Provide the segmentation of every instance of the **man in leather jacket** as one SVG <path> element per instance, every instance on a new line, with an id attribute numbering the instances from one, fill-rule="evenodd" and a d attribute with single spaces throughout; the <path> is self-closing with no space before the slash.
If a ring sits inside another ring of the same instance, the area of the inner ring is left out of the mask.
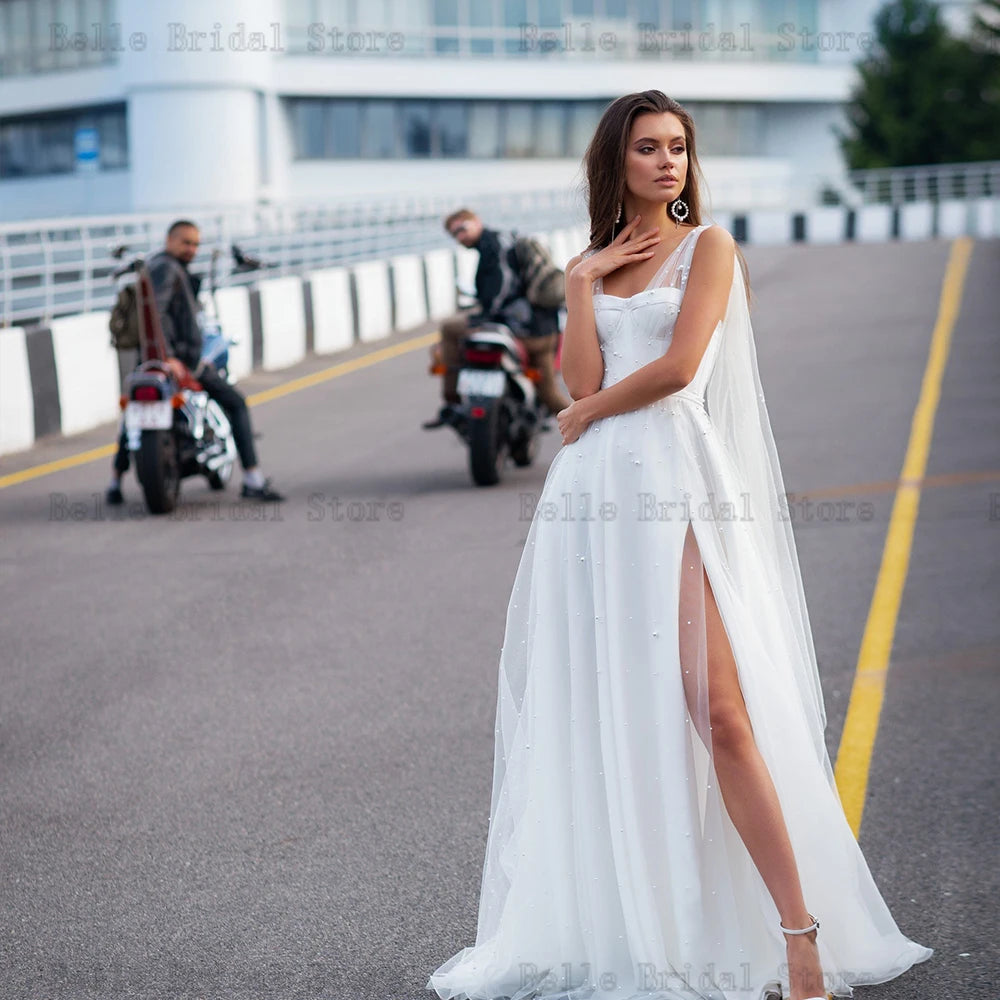
<path id="1" fill-rule="evenodd" d="M 191 371 L 211 398 L 224 410 L 232 426 L 234 438 L 244 475 L 241 497 L 269 501 L 279 501 L 284 499 L 261 474 L 258 465 L 250 416 L 243 396 L 208 363 L 199 369 L 202 346 L 202 332 L 198 315 L 201 309 L 198 297 L 202 279 L 187 269 L 197 253 L 201 238 L 197 226 L 188 220 L 178 220 L 169 227 L 164 248 L 146 259 L 146 265 L 153 287 L 162 330 L 169 355 L 168 363 L 179 361 Z M 129 454 L 123 429 L 114 463 L 114 477 L 105 494 L 110 504 L 122 504 L 121 477 L 129 464 Z"/>
<path id="2" fill-rule="evenodd" d="M 443 322 L 441 328 L 440 359 L 448 369 L 442 380 L 443 407 L 436 418 L 423 424 L 426 429 L 436 428 L 449 422 L 453 406 L 461 402 L 457 385 L 463 343 L 468 331 L 484 320 L 506 324 L 527 350 L 529 364 L 541 372 L 538 395 L 552 415 L 569 406 L 571 401 L 558 387 L 555 371 L 555 355 L 559 338 L 558 310 L 534 307 L 525 296 L 525 283 L 515 251 L 516 235 L 485 228 L 480 218 L 468 209 L 461 209 L 448 216 L 444 222 L 446 230 L 464 246 L 477 249 L 480 256 L 475 281 L 479 310 L 465 310 Z"/>

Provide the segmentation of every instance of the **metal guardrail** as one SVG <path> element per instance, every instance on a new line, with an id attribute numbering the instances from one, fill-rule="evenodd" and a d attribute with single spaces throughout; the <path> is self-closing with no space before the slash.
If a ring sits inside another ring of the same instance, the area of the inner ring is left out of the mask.
<path id="1" fill-rule="evenodd" d="M 314 269 L 410 252 L 423 252 L 452 244 L 442 226 L 443 217 L 463 204 L 481 213 L 488 225 L 531 232 L 574 225 L 586 219 L 582 198 L 570 189 L 555 190 L 342 201 L 316 206 L 286 205 L 262 206 L 246 210 L 52 219 L 0 225 L 0 326 L 30 325 L 77 313 L 110 308 L 117 294 L 111 276 L 116 264 L 110 250 L 125 242 L 134 253 L 150 253 L 162 247 L 166 229 L 177 217 L 192 217 L 201 230 L 202 245 L 191 271 L 206 275 L 212 250 L 222 249 L 228 257 L 230 243 L 270 265 L 264 272 L 219 275 L 220 287 L 299 273 Z"/>
<path id="2" fill-rule="evenodd" d="M 937 201 L 949 199 L 967 199 L 983 197 L 996 197 L 1000 192 L 1000 161 L 984 161 L 975 163 L 918 166 L 848 171 L 848 178 L 851 185 L 859 192 L 864 203 L 885 203 L 896 205 L 914 201 Z"/>

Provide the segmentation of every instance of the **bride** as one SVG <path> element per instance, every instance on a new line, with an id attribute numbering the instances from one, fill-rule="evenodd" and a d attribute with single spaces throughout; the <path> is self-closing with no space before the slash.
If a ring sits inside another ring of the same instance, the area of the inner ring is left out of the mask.
<path id="1" fill-rule="evenodd" d="M 622 97 L 606 108 L 586 155 L 591 246 L 567 265 L 567 321 L 561 369 L 574 402 L 557 416 L 564 445 L 550 467 L 514 582 L 500 657 L 493 792 L 476 939 L 433 971 L 426 986 L 441 998 L 735 1000 L 853 996 L 852 985 L 886 982 L 932 954 L 897 929 L 841 809 L 824 740 L 825 710 L 782 480 L 758 373 L 749 315 L 746 265 L 729 232 L 701 220 L 694 124 L 686 109 L 657 90 Z"/>

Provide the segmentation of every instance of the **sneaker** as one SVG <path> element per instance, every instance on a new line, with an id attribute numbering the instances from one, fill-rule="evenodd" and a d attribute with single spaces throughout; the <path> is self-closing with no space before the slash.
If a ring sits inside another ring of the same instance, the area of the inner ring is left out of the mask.
<path id="1" fill-rule="evenodd" d="M 120 486 L 109 486 L 106 491 L 105 496 L 106 503 L 110 505 L 122 505 L 124 502 L 123 494 Z"/>
<path id="2" fill-rule="evenodd" d="M 244 483 L 242 487 L 241 494 L 242 498 L 276 502 L 285 500 L 284 496 L 272 488 L 270 479 L 266 479 L 261 487 L 252 487 Z"/>

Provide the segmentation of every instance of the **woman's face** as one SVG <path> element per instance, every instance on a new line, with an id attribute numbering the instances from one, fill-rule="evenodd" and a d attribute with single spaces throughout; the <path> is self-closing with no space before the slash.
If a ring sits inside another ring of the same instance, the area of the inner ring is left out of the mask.
<path id="1" fill-rule="evenodd" d="M 678 198 L 685 187 L 688 166 L 687 143 L 682 123 L 677 116 L 669 112 L 647 113 L 636 115 L 631 127 L 625 161 L 627 191 L 635 197 L 644 201 L 669 203 Z"/>

